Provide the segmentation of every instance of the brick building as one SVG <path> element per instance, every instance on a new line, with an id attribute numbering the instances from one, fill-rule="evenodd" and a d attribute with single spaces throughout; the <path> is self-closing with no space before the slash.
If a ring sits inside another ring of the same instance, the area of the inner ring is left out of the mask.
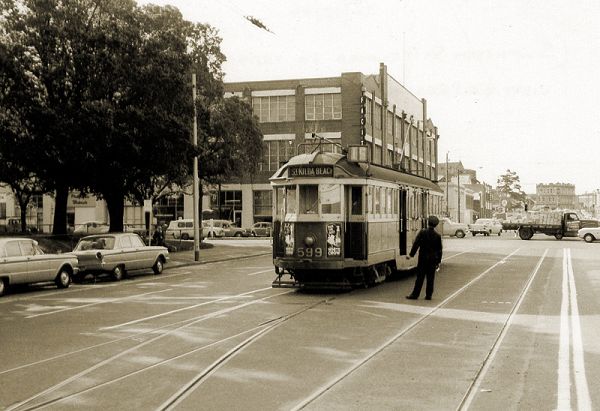
<path id="1" fill-rule="evenodd" d="M 575 185 L 566 183 L 551 183 L 547 184 L 541 183 L 536 185 L 536 208 L 565 209 L 574 210 L 578 208 L 578 200 L 575 191 Z"/>
<path id="2" fill-rule="evenodd" d="M 388 74 L 386 65 L 382 63 L 377 74 L 366 75 L 358 72 L 343 73 L 338 77 L 225 83 L 225 97 L 237 96 L 251 103 L 255 114 L 259 120 L 265 143 L 265 154 L 258 173 L 252 176 L 243 176 L 237 181 L 231 181 L 212 188 L 210 195 L 210 204 L 202 204 L 205 209 L 220 210 L 221 217 L 240 222 L 243 227 L 258 221 L 271 221 L 271 208 L 272 200 L 269 178 L 280 166 L 297 153 L 309 151 L 321 140 L 326 151 L 339 151 L 349 145 L 363 144 L 368 146 L 372 162 L 394 168 L 437 182 L 437 145 L 439 136 L 436 128 L 427 116 L 427 101 L 418 98 Z M 191 214 L 191 210 L 186 209 L 185 214 Z"/>

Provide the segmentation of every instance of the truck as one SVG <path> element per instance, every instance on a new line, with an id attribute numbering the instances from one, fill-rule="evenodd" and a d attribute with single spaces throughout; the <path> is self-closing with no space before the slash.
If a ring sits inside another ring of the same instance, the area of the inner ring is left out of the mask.
<path id="1" fill-rule="evenodd" d="M 502 223 L 503 230 L 517 230 L 519 237 L 523 240 L 528 240 L 532 238 L 535 233 L 541 233 L 555 237 L 558 241 L 564 237 L 577 237 L 578 232 L 581 228 L 592 227 L 598 227 L 600 223 L 596 220 L 582 220 L 575 212 L 553 211 L 547 212 L 534 212 L 528 213 L 517 221 L 506 221 Z"/>

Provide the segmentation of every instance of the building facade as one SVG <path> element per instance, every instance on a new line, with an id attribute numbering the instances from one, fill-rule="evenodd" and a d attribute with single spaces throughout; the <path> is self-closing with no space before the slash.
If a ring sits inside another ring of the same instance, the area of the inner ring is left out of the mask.
<path id="1" fill-rule="evenodd" d="M 553 183 L 545 184 L 541 183 L 536 185 L 536 208 L 562 209 L 574 210 L 578 208 L 578 200 L 575 191 L 575 185 L 566 183 Z"/>
<path id="2" fill-rule="evenodd" d="M 435 181 L 438 176 L 437 151 L 439 134 L 432 121 L 427 116 L 427 101 L 418 98 L 388 74 L 386 65 L 382 63 L 377 74 L 367 75 L 357 72 L 343 73 L 338 77 L 225 83 L 225 97 L 236 96 L 250 102 L 264 135 L 265 153 L 257 174 L 253 176 L 244 176 L 238 181 L 221 184 L 217 191 L 214 187 L 210 196 L 210 204 L 203 204 L 203 208 L 219 209 L 221 217 L 237 221 L 244 227 L 258 221 L 272 221 L 271 211 L 272 198 L 269 179 L 281 165 L 294 155 L 311 151 L 319 144 L 327 151 L 340 151 L 350 145 L 367 145 L 371 162 L 397 169 Z"/>

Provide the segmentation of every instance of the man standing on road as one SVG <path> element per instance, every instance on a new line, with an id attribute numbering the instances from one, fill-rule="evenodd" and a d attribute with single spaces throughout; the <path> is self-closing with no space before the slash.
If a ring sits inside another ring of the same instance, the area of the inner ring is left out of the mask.
<path id="1" fill-rule="evenodd" d="M 439 219 L 435 216 L 428 216 L 428 229 L 422 229 L 417 235 L 410 252 L 406 257 L 408 259 L 415 256 L 418 249 L 419 251 L 416 280 L 412 293 L 405 298 L 410 299 L 418 299 L 424 281 L 427 277 L 426 292 L 425 300 L 431 300 L 433 292 L 434 286 L 435 273 L 442 259 L 442 245 L 441 236 L 434 229 L 439 223 Z"/>

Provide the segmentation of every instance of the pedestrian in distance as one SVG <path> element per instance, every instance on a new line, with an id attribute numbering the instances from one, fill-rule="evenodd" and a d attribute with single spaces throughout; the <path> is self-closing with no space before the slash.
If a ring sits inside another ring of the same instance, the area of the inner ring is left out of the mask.
<path id="1" fill-rule="evenodd" d="M 419 250 L 417 269 L 417 275 L 412 293 L 405 298 L 409 299 L 418 299 L 425 279 L 427 279 L 425 300 L 431 300 L 434 289 L 435 274 L 442 260 L 442 242 L 440 234 L 434 230 L 439 223 L 439 219 L 435 216 L 428 216 L 428 228 L 421 230 L 417 235 L 411 249 L 410 253 L 405 257 L 408 259 L 413 258 Z"/>
<path id="2" fill-rule="evenodd" d="M 165 241 L 162 227 L 161 225 L 157 225 L 156 229 L 153 235 L 153 241 L 154 245 L 163 246 L 165 245 Z"/>

